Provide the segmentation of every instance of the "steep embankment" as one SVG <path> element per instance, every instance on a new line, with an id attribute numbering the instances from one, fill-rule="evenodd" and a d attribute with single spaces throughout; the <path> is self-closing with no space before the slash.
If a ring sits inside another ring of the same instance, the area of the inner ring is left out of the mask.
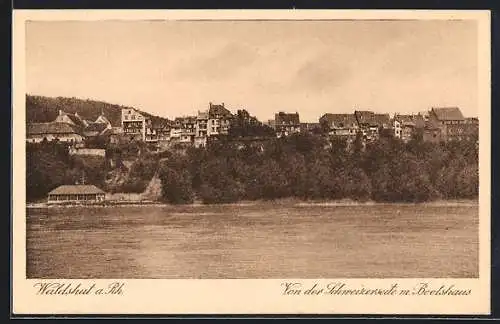
<path id="1" fill-rule="evenodd" d="M 141 195 L 141 197 L 145 200 L 150 200 L 155 201 L 159 200 L 161 196 L 162 186 L 161 180 L 158 175 L 158 171 L 153 177 L 149 183 L 145 190 Z"/>

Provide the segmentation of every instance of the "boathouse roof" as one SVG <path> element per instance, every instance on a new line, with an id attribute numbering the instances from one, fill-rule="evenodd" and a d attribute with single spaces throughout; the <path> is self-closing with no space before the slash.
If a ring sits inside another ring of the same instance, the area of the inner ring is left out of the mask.
<path id="1" fill-rule="evenodd" d="M 105 194 L 105 192 L 97 187 L 93 185 L 62 185 L 49 192 L 49 195 L 64 195 L 85 194 Z"/>

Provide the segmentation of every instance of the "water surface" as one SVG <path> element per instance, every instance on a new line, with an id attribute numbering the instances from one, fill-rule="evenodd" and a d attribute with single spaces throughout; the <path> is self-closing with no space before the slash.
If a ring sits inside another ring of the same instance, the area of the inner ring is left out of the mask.
<path id="1" fill-rule="evenodd" d="M 27 278 L 187 278 L 213 279 L 272 278 L 342 278 L 435 277 L 478 277 L 478 205 L 441 206 L 431 205 L 324 205 L 259 203 L 254 205 L 202 206 L 164 206 L 73 208 L 27 208 Z"/>

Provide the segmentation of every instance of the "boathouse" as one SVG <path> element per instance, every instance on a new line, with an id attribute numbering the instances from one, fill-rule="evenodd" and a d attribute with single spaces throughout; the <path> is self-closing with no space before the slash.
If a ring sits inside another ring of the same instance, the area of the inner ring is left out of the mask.
<path id="1" fill-rule="evenodd" d="M 104 202 L 105 198 L 105 192 L 97 187 L 93 185 L 62 185 L 53 190 L 49 192 L 48 197 L 48 203 L 87 203 Z"/>

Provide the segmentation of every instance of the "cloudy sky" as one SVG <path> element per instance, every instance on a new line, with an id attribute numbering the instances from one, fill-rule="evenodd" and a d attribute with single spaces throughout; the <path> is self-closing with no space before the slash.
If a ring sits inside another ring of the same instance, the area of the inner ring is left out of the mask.
<path id="1" fill-rule="evenodd" d="M 223 102 L 230 110 L 245 108 L 262 120 L 272 119 L 275 111 L 299 112 L 302 121 L 316 121 L 324 112 L 345 113 L 358 109 L 382 112 L 416 112 L 426 110 L 433 106 L 460 106 L 465 116 L 477 116 L 477 27 L 474 21 L 220 21 L 116 21 L 88 22 L 28 22 L 26 32 L 26 62 L 27 92 L 34 95 L 65 96 L 93 99 L 136 107 L 148 112 L 165 117 L 193 114 L 208 107 L 209 102 Z"/>

